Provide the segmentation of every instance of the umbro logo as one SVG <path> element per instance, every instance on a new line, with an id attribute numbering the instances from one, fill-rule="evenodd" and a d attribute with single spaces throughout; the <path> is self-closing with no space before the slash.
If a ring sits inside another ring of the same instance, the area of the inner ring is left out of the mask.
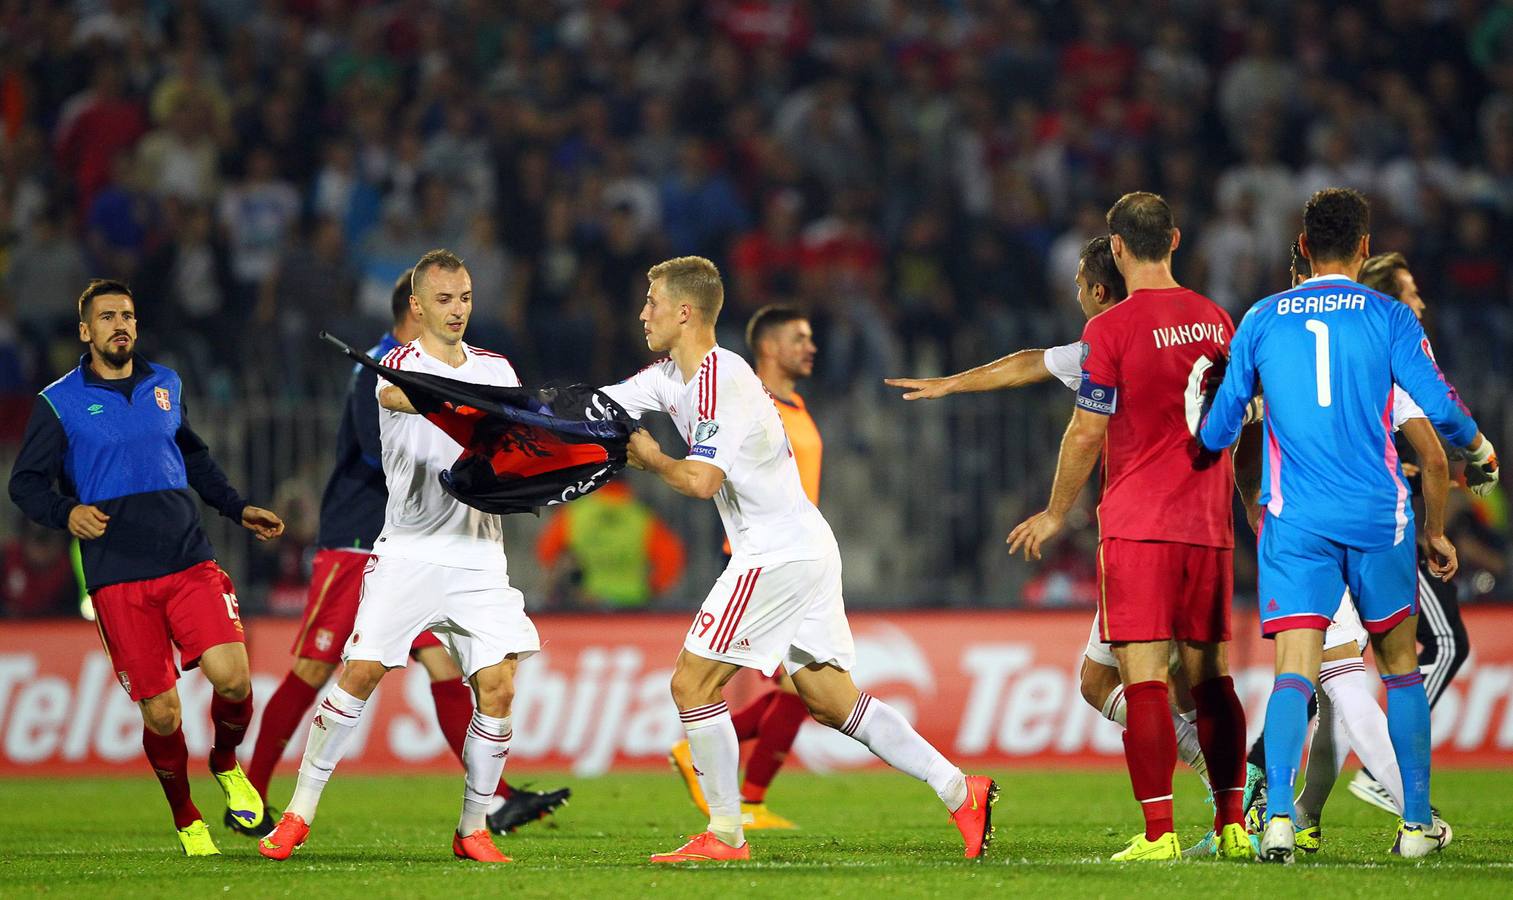
<path id="1" fill-rule="evenodd" d="M 90 415 L 100 415 L 104 410 L 103 404 L 96 403 L 91 405 L 86 409 Z"/>

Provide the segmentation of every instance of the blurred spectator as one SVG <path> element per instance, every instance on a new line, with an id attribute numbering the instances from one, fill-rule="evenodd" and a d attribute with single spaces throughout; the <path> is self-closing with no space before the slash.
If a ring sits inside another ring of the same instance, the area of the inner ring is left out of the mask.
<path id="1" fill-rule="evenodd" d="M 556 511 L 536 542 L 537 557 L 549 574 L 548 602 L 555 606 L 631 609 L 644 607 L 655 597 L 665 593 L 681 580 L 686 555 L 682 540 L 659 519 L 653 510 L 635 497 L 625 480 L 618 480 Z"/>
<path id="2" fill-rule="evenodd" d="M 1423 223 L 1420 205 L 1424 192 L 1431 190 L 1451 199 L 1459 198 L 1460 171 L 1454 160 L 1444 153 L 1431 121 L 1420 115 L 1409 125 L 1407 133 L 1407 153 L 1387 162 L 1382 168 L 1379 188 L 1394 214 L 1415 225 Z"/>
<path id="3" fill-rule="evenodd" d="M 24 520 L 17 536 L 5 543 L 3 551 L 3 571 L 0 575 L 0 616 L 7 618 L 25 618 L 68 615 L 77 613 L 79 597 L 74 571 L 69 555 L 69 538 L 67 534 Z"/>
<path id="4" fill-rule="evenodd" d="M 134 146 L 146 131 L 146 122 L 139 103 L 124 95 L 125 86 L 121 69 L 115 61 L 103 58 L 96 64 L 89 88 L 69 99 L 57 113 L 55 139 L 58 165 L 76 194 L 81 213 L 87 212 L 95 194 L 110 178 L 112 159 Z"/>
<path id="5" fill-rule="evenodd" d="M 95 274 L 130 281 L 134 278 L 149 248 L 149 241 L 156 226 L 157 211 L 154 197 L 141 189 L 136 162 L 129 153 L 121 153 L 112 162 L 112 179 L 95 196 L 89 209 L 86 223 L 87 242 Z"/>
<path id="6" fill-rule="evenodd" d="M 803 201 L 796 191 L 784 190 L 774 193 L 765 200 L 761 228 L 745 233 L 735 241 L 731 255 L 731 271 L 733 291 L 733 310 L 742 322 L 760 307 L 779 300 L 797 297 L 802 256 L 799 235 Z"/>
<path id="7" fill-rule="evenodd" d="M 1246 52 L 1225 70 L 1218 87 L 1218 105 L 1233 143 L 1240 147 L 1252 131 L 1257 114 L 1277 114 L 1291 101 L 1298 87 L 1298 74 L 1294 63 L 1278 52 L 1275 30 L 1269 22 L 1254 20 L 1246 37 Z"/>
<path id="8" fill-rule="evenodd" d="M 311 388 L 311 373 L 322 362 L 336 357 L 318 343 L 317 333 L 323 329 L 357 344 L 383 329 L 384 321 L 361 316 L 355 309 L 357 277 L 347 257 L 341 226 L 331 218 L 311 221 L 301 238 L 280 246 L 277 257 L 259 287 L 257 304 L 248 333 L 247 348 L 253 352 L 242 354 L 278 362 L 279 382 L 286 390 L 293 387 Z"/>
<path id="9" fill-rule="evenodd" d="M 678 172 L 667 177 L 662 186 L 663 229 L 672 255 L 700 255 L 717 258 L 723 257 L 723 244 L 746 225 L 747 215 L 730 181 L 724 174 L 712 170 L 706 145 L 700 139 L 688 139 L 680 146 Z"/>
<path id="10" fill-rule="evenodd" d="M 229 365 L 242 355 L 234 351 L 238 341 L 235 304 L 229 258 L 223 243 L 217 238 L 210 210 L 204 206 L 173 201 L 165 203 L 165 241 L 146 259 L 137 280 L 135 294 L 141 307 L 139 312 L 155 320 L 180 324 L 184 340 L 171 342 L 159 337 L 168 347 L 175 344 L 196 363 L 200 372 Z"/>
<path id="11" fill-rule="evenodd" d="M 219 185 L 219 155 L 215 140 L 211 135 L 210 113 L 207 103 L 196 94 L 182 94 L 163 124 L 144 137 L 137 152 L 146 186 L 156 194 L 193 203 L 207 203 L 213 201 Z"/>
<path id="12" fill-rule="evenodd" d="M 70 217 L 63 207 L 55 205 L 42 213 L 31 228 L 24 232 L 12 252 L 6 277 L 7 292 L 15 301 L 17 323 L 30 340 L 45 343 L 60 334 L 67 336 L 73 330 L 69 327 L 78 321 L 77 298 L 90 274 L 82 248 L 72 235 Z"/>
<path id="13" fill-rule="evenodd" d="M 229 184 L 221 194 L 217 219 L 226 236 L 233 278 L 245 302 L 249 302 L 255 290 L 266 281 L 275 269 L 279 255 L 299 216 L 301 199 L 294 186 L 279 176 L 275 158 L 269 149 L 257 146 L 248 154 L 245 174 L 239 181 Z"/>

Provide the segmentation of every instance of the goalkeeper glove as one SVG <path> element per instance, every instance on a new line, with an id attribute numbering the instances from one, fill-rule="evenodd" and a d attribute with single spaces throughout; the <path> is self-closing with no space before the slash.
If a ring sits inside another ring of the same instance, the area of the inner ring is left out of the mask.
<path id="1" fill-rule="evenodd" d="M 1485 497 L 1491 494 L 1500 477 L 1500 471 L 1496 451 L 1490 441 L 1483 435 L 1479 446 L 1475 449 L 1466 451 L 1468 459 L 1465 473 L 1467 488 L 1478 497 Z"/>

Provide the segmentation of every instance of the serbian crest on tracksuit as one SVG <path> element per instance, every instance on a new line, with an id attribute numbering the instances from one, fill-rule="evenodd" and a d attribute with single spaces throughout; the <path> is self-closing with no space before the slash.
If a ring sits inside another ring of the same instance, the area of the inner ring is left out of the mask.
<path id="1" fill-rule="evenodd" d="M 167 411 L 171 410 L 171 398 L 168 389 L 163 387 L 155 387 L 154 392 L 157 405 L 163 410 Z"/>

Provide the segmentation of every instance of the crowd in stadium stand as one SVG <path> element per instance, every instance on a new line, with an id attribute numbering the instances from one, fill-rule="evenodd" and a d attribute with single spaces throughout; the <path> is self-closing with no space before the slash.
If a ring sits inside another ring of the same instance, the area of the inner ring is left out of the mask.
<path id="1" fill-rule="evenodd" d="M 1155 189 L 1172 201 L 1183 235 L 1176 275 L 1235 313 L 1286 284 L 1288 251 L 1307 194 L 1329 184 L 1360 188 L 1374 200 L 1373 249 L 1405 252 L 1429 303 L 1441 361 L 1454 373 L 1513 350 L 1508 239 L 1513 220 L 1513 6 L 1503 3 L 1133 0 L 898 2 L 769 0 L 491 3 L 76 0 L 72 3 L 0 3 L 0 392 L 23 398 L 77 359 L 74 300 L 88 276 L 127 278 L 138 292 L 145 354 L 169 355 L 201 393 L 275 388 L 295 397 L 332 389 L 344 369 L 313 337 L 322 326 L 364 345 L 383 331 L 394 277 L 432 246 L 458 249 L 473 275 L 476 308 L 468 339 L 509 353 L 527 380 L 620 378 L 647 358 L 634 319 L 649 264 L 669 255 L 705 254 L 727 273 L 729 344 L 750 312 L 773 300 L 796 300 L 813 311 L 821 346 L 818 390 L 845 388 L 890 374 L 968 365 L 1021 346 L 1065 343 L 1082 328 L 1071 285 L 1079 251 L 1122 191 Z"/>

